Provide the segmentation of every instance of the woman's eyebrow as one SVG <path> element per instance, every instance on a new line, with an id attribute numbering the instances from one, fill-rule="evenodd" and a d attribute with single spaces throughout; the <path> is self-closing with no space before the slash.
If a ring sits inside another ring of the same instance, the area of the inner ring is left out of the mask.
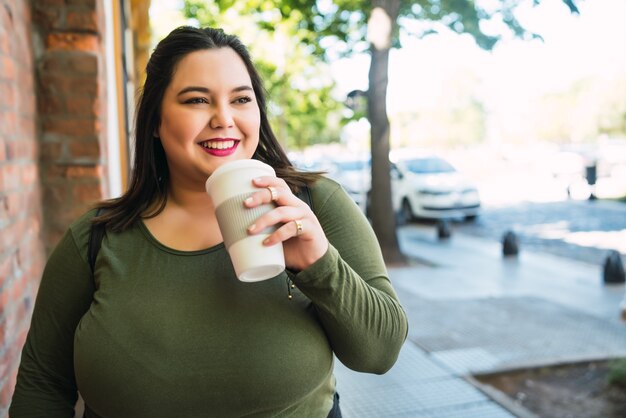
<path id="1" fill-rule="evenodd" d="M 210 89 L 206 88 L 207 87 L 195 86 L 189 86 L 184 88 L 176 95 L 178 96 L 190 92 L 198 92 L 208 94 L 210 93 Z M 232 92 L 251 91 L 253 90 L 251 86 L 246 85 L 242 85 L 232 89 Z"/>

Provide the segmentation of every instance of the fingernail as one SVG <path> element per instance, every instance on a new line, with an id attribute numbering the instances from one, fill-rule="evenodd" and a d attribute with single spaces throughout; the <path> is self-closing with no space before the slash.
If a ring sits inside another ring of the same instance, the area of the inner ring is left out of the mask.
<path id="1" fill-rule="evenodd" d="M 246 205 L 250 205 L 253 201 L 252 197 L 247 197 L 249 198 L 246 198 L 244 202 Z"/>
<path id="2" fill-rule="evenodd" d="M 248 231 L 253 232 L 255 230 L 256 226 L 257 225 L 253 224 L 248 227 Z"/>
<path id="3" fill-rule="evenodd" d="M 268 238 L 270 237 L 266 238 L 263 242 L 264 245 L 268 245 L 270 242 L 270 238 Z"/>

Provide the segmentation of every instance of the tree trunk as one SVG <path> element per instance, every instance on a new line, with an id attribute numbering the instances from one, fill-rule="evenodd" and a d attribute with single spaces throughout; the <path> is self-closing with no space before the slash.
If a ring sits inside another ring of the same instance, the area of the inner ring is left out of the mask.
<path id="1" fill-rule="evenodd" d="M 371 42 L 371 61 L 369 73 L 368 110 L 368 118 L 371 126 L 372 180 L 372 186 L 370 200 L 370 214 L 372 225 L 380 244 L 383 256 L 387 264 L 396 264 L 405 262 L 405 258 L 400 250 L 396 230 L 396 219 L 392 204 L 389 154 L 390 148 L 390 124 L 388 118 L 386 104 L 388 81 L 388 68 L 391 39 L 391 33 L 389 33 L 389 42 L 384 42 L 382 47 Z M 397 15 L 396 1 L 373 1 L 374 7 L 382 7 L 390 18 L 394 26 Z"/>

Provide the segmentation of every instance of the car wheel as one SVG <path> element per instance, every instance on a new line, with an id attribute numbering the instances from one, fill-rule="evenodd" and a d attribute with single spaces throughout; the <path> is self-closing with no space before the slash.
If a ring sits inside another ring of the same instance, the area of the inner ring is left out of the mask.
<path id="1" fill-rule="evenodd" d="M 408 223 L 414 220 L 415 217 L 414 217 L 410 202 L 406 199 L 403 199 L 401 207 L 400 212 L 403 223 Z"/>

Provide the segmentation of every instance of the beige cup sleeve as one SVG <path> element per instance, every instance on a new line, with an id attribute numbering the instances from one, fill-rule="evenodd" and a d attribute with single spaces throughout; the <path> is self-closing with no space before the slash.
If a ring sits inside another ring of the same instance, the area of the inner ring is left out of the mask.
<path id="1" fill-rule="evenodd" d="M 245 193 L 229 198 L 216 208 L 216 215 L 226 248 L 228 249 L 231 245 L 248 236 L 247 228 L 255 222 L 259 217 L 275 208 L 275 204 L 265 204 L 252 208 L 245 207 L 243 203 L 252 193 Z M 278 229 L 274 226 L 266 228 L 262 233 L 271 233 Z"/>

